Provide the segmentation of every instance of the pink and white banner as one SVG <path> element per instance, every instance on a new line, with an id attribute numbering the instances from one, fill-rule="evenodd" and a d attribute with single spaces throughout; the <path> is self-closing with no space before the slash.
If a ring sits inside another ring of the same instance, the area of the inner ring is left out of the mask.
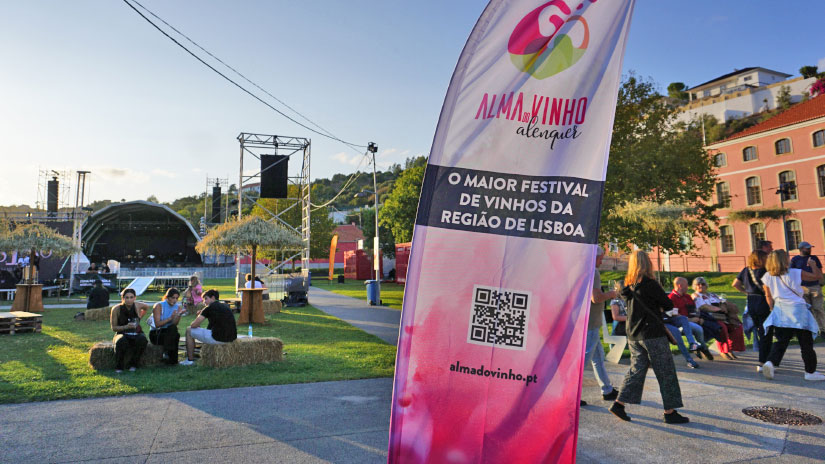
<path id="1" fill-rule="evenodd" d="M 423 184 L 409 264 L 399 340 L 390 429 L 389 462 L 571 462 L 575 460 L 583 352 L 603 188 L 623 56 L 634 0 L 492 0 L 475 26 L 459 60 L 443 105 Z"/>

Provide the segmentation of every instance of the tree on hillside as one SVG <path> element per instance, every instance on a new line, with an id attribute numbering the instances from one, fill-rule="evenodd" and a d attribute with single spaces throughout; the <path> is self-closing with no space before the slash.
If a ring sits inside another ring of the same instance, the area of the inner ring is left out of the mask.
<path id="1" fill-rule="evenodd" d="M 799 71 L 802 77 L 807 79 L 808 78 L 816 77 L 818 69 L 817 66 L 802 66 Z"/>
<path id="2" fill-rule="evenodd" d="M 789 86 L 783 85 L 777 93 L 776 100 L 776 106 L 780 109 L 785 109 L 789 108 L 792 104 L 791 97 L 791 90 Z"/>
<path id="3" fill-rule="evenodd" d="M 363 208 L 361 211 L 362 231 L 364 235 L 364 247 L 372 251 L 375 232 L 375 208 Z M 382 224 L 379 217 L 379 223 L 380 245 L 382 251 L 386 257 L 394 257 L 395 249 L 395 240 L 394 242 L 392 231 Z M 380 211 L 379 216 L 384 214 Z M 384 206 L 379 206 L 380 210 Z"/>
<path id="4" fill-rule="evenodd" d="M 667 88 L 669 97 L 680 102 L 687 102 L 689 99 L 689 95 L 687 91 L 687 87 L 684 83 L 680 82 L 674 82 L 669 84 Z"/>
<path id="5" fill-rule="evenodd" d="M 425 165 L 418 165 L 404 170 L 395 183 L 395 187 L 388 197 L 379 213 L 380 223 L 391 231 L 395 243 L 411 242 L 414 223 L 425 169 Z"/>
<path id="6" fill-rule="evenodd" d="M 703 148 L 701 130 L 694 125 L 683 131 L 674 124 L 676 113 L 674 108 L 655 91 L 655 83 L 631 74 L 625 77 L 619 90 L 605 189 L 601 221 L 600 242 L 616 242 L 621 247 L 629 250 L 633 244 L 643 247 L 660 244 L 663 249 L 673 252 L 689 250 L 693 240 L 682 240 L 685 232 L 694 237 L 706 238 L 714 236 L 717 218 L 714 213 L 715 206 L 709 203 L 715 184 L 713 160 Z M 660 235 L 646 228 L 637 219 L 615 215 L 624 205 L 643 202 L 680 204 L 693 207 L 684 219 L 693 225 L 681 232 L 673 231 Z"/>

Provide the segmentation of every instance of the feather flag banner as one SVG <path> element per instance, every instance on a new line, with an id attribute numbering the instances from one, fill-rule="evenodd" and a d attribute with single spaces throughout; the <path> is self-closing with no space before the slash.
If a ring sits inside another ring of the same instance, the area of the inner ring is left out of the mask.
<path id="1" fill-rule="evenodd" d="M 475 26 L 458 61 L 442 109 L 422 187 L 408 269 L 395 373 L 388 462 L 574 462 L 575 458 L 585 336 L 590 300 L 603 189 L 622 63 L 634 0 L 492 0 Z"/>

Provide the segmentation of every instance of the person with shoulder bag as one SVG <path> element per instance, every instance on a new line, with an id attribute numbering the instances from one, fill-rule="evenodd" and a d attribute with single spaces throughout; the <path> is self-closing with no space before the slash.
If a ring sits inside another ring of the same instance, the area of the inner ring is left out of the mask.
<path id="1" fill-rule="evenodd" d="M 672 336 L 666 328 L 662 319 L 662 314 L 673 309 L 673 304 L 654 277 L 652 264 L 646 253 L 641 250 L 635 250 L 630 256 L 624 289 L 620 292 L 628 303 L 626 326 L 628 344 L 631 354 L 631 366 L 624 379 L 617 399 L 610 408 L 610 412 L 626 422 L 632 420 L 625 410 L 625 404 L 640 404 L 648 368 L 652 367 L 656 375 L 662 397 L 664 410 L 663 421 L 669 424 L 680 424 L 689 422 L 688 418 L 681 415 L 675 409 L 683 407 L 681 393 L 669 340 Z"/>
<path id="2" fill-rule="evenodd" d="M 773 379 L 775 369 L 781 362 L 791 338 L 796 337 L 799 342 L 805 371 L 804 379 L 810 381 L 825 381 L 825 375 L 816 371 L 817 357 L 813 347 L 813 339 L 818 334 L 820 329 L 803 296 L 802 280 L 821 280 L 823 276 L 822 271 L 811 258 L 808 264 L 812 268 L 812 273 L 796 268 L 789 269 L 790 261 L 787 252 L 783 250 L 776 250 L 769 255 L 766 264 L 767 273 L 762 277 L 763 289 L 771 311 L 764 323 L 765 327 L 773 326 L 776 339 L 772 346 L 767 360 L 763 366 L 762 373 L 766 379 Z"/>
<path id="3" fill-rule="evenodd" d="M 774 330 L 772 326 L 765 328 L 764 323 L 770 314 L 770 310 L 762 284 L 762 277 L 766 274 L 765 264 L 768 254 L 761 250 L 756 250 L 749 255 L 746 266 L 738 275 L 732 285 L 738 291 L 747 294 L 747 302 L 748 314 L 753 322 L 754 341 L 758 349 L 759 366 L 757 366 L 757 372 L 762 372 L 762 365 L 766 362 L 772 346 Z"/>

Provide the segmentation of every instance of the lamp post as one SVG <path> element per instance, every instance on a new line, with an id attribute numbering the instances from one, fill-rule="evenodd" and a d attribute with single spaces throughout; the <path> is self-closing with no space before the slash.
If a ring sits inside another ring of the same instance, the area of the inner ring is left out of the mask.
<path id="1" fill-rule="evenodd" d="M 378 202 L 376 165 L 377 145 L 369 141 L 367 151 L 372 154 L 373 168 L 373 191 L 363 190 L 355 195 L 356 198 L 363 197 L 367 194 L 374 194 L 375 222 L 375 232 L 373 246 L 374 255 L 373 260 L 374 273 L 379 297 L 375 304 L 380 304 L 380 277 L 379 230 L 379 217 Z M 359 220 L 360 223 L 360 215 Z"/>

